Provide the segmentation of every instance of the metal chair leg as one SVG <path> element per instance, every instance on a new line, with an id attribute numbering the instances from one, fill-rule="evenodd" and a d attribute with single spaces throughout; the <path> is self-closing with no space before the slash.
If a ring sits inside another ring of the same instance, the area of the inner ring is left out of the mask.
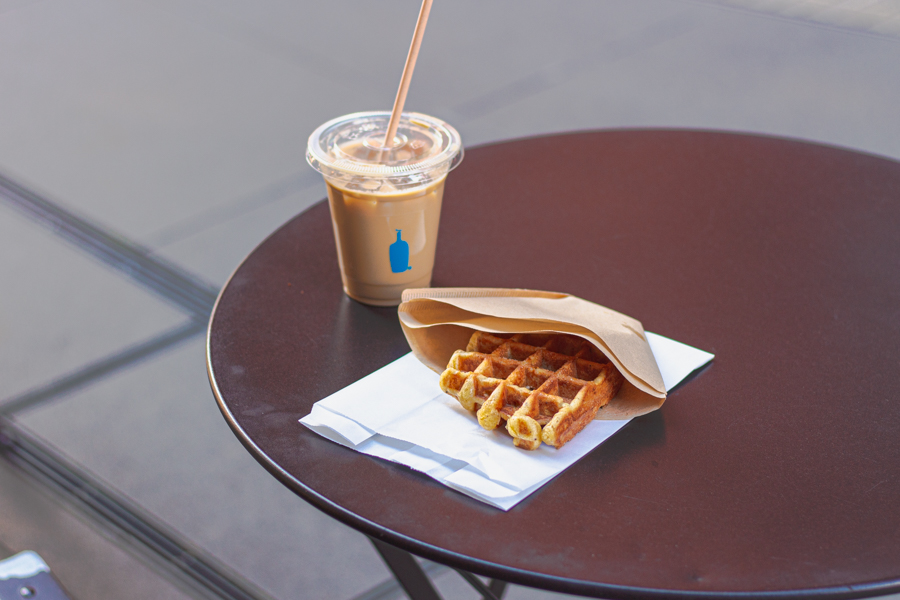
<path id="1" fill-rule="evenodd" d="M 474 575 L 468 572 L 459 569 L 455 569 L 472 587 L 482 595 L 482 600 L 501 600 L 506 587 L 508 583 L 494 579 L 490 581 L 489 585 L 486 585 Z"/>
<path id="2" fill-rule="evenodd" d="M 494 594 L 497 598 L 501 600 L 505 592 L 508 583 L 504 581 L 496 579 L 492 579 L 489 584 L 489 588 Z"/>
<path id="3" fill-rule="evenodd" d="M 384 561 L 411 600 L 442 600 L 430 580 L 411 554 L 384 542 L 371 537 L 369 538 Z"/>

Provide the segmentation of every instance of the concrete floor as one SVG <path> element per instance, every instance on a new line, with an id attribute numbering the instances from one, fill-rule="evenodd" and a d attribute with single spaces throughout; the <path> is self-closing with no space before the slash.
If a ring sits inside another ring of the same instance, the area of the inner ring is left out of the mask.
<path id="1" fill-rule="evenodd" d="M 259 593 L 276 598 L 355 598 L 369 593 L 390 575 L 364 537 L 322 515 L 284 489 L 249 457 L 221 419 L 206 382 L 202 322 L 209 298 L 247 253 L 280 224 L 324 197 L 324 185 L 304 160 L 306 137 L 319 124 L 342 113 L 390 108 L 419 6 L 417 0 L 310 2 L 227 0 L 0 0 L 0 174 L 53 203 L 43 214 L 0 195 L 0 397 L 18 426 L 166 525 Z M 406 108 L 442 117 L 456 126 L 469 146 L 510 138 L 586 128 L 679 127 L 746 131 L 810 140 L 900 159 L 900 1 L 856 2 L 641 0 L 503 1 L 455 0 L 435 3 Z M 198 595 L 124 540 L 80 512 L 76 504 L 0 461 L 0 551 L 38 550 L 75 598 L 178 598 Z M 475 598 L 455 573 L 443 572 L 436 579 L 446 598 Z M 562 597 L 514 586 L 506 597 L 517 600 Z M 144 276 L 120 258 L 133 249 L 146 258 Z M 103 242 L 110 252 L 102 255 L 84 239 Z"/>

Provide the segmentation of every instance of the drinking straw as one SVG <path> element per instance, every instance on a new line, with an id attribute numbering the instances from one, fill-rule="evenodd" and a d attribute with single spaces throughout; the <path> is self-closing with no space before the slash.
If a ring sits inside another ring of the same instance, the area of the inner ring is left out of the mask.
<path id="1" fill-rule="evenodd" d="M 381 148 L 391 148 L 399 125 L 400 116 L 405 102 L 410 82 L 413 72 L 433 0 L 423 0 L 412 41 L 406 61 L 390 120 L 387 132 Z"/>

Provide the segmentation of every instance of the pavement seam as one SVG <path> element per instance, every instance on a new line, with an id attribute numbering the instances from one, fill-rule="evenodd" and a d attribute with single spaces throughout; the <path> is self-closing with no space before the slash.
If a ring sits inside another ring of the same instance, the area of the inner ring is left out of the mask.
<path id="1" fill-rule="evenodd" d="M 241 600 L 257 600 L 271 598 L 265 592 L 189 542 L 97 479 L 68 461 L 48 444 L 30 435 L 7 416 L 71 392 L 204 332 L 218 293 L 217 289 L 173 264 L 153 256 L 149 249 L 133 243 L 42 197 L 0 173 L 0 199 L 30 219 L 140 286 L 179 308 L 189 316 L 188 322 L 9 400 L 0 405 L 0 455 L 37 481 L 54 490 L 101 525 L 119 533 L 152 562 L 199 597 Z"/>
<path id="2" fill-rule="evenodd" d="M 204 331 L 219 290 L 177 266 L 154 255 L 151 250 L 132 242 L 45 198 L 0 173 L 0 201 L 4 201 L 12 208 L 118 273 L 186 313 L 190 319 L 188 323 L 101 359 L 29 391 L 0 402 L 0 414 L 11 414 L 71 392 L 109 375 L 138 361 L 146 359 Z"/>
<path id="3" fill-rule="evenodd" d="M 466 119 L 477 119 L 497 111 L 511 104 L 558 86 L 591 70 L 611 64 L 685 35 L 696 27 L 689 9 L 654 22 L 606 42 L 594 51 L 546 65 L 475 97 L 450 107 L 450 111 Z"/>
<path id="4" fill-rule="evenodd" d="M 271 596 L 195 545 L 136 505 L 66 459 L 45 443 L 33 436 L 12 420 L 0 415 L 0 456 L 14 466 L 37 481 L 62 495 L 73 506 L 104 528 L 116 533 L 145 558 L 164 571 L 173 580 L 202 598 L 231 600 L 271 600 Z"/>
<path id="5" fill-rule="evenodd" d="M 45 402 L 73 392 L 95 381 L 168 349 L 205 331 L 206 321 L 192 320 L 186 323 L 143 342 L 136 344 L 110 356 L 101 359 L 71 373 L 28 391 L 0 402 L 0 415 L 9 415 L 36 406 Z"/>
<path id="6" fill-rule="evenodd" d="M 776 2 L 767 7 L 762 4 L 738 0 L 679 0 L 677 1 L 708 7 L 712 7 L 756 17 L 811 27 L 828 31 L 860 35 L 885 40 L 896 41 L 900 40 L 900 17 L 891 17 L 883 21 L 893 26 L 889 29 L 885 30 L 875 29 L 864 24 L 855 24 L 844 18 L 823 17 L 822 10 L 817 14 L 808 11 L 792 12 L 784 6 L 779 7 Z M 865 10 L 859 12 L 866 15 Z M 873 19 L 872 14 L 867 16 Z"/>
<path id="7" fill-rule="evenodd" d="M 277 181 L 251 193 L 243 195 L 232 201 L 198 212 L 164 227 L 146 237 L 151 246 L 158 249 L 175 243 L 238 217 L 243 216 L 268 205 L 313 187 L 323 185 L 321 176 L 310 168 L 286 178 Z"/>
<path id="8" fill-rule="evenodd" d="M 150 249 L 132 242 L 45 198 L 0 174 L 0 199 L 84 252 L 112 268 L 139 285 L 175 305 L 195 318 L 208 318 L 219 290 L 177 266 L 154 255 Z"/>

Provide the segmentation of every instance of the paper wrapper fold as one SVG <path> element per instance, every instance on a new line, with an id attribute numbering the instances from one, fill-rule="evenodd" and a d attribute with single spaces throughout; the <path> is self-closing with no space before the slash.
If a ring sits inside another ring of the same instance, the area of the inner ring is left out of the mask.
<path id="1" fill-rule="evenodd" d="M 666 397 L 665 385 L 641 323 L 633 318 L 599 305 L 567 294 L 529 290 L 486 288 L 423 288 L 405 290 L 398 310 L 401 326 L 415 356 L 434 371 L 442 374 L 455 349 L 465 349 L 473 330 L 495 333 L 563 333 L 577 335 L 592 343 L 610 359 L 626 379 L 619 394 L 597 414 L 597 419 L 612 420 L 628 419 L 659 409 Z"/>

